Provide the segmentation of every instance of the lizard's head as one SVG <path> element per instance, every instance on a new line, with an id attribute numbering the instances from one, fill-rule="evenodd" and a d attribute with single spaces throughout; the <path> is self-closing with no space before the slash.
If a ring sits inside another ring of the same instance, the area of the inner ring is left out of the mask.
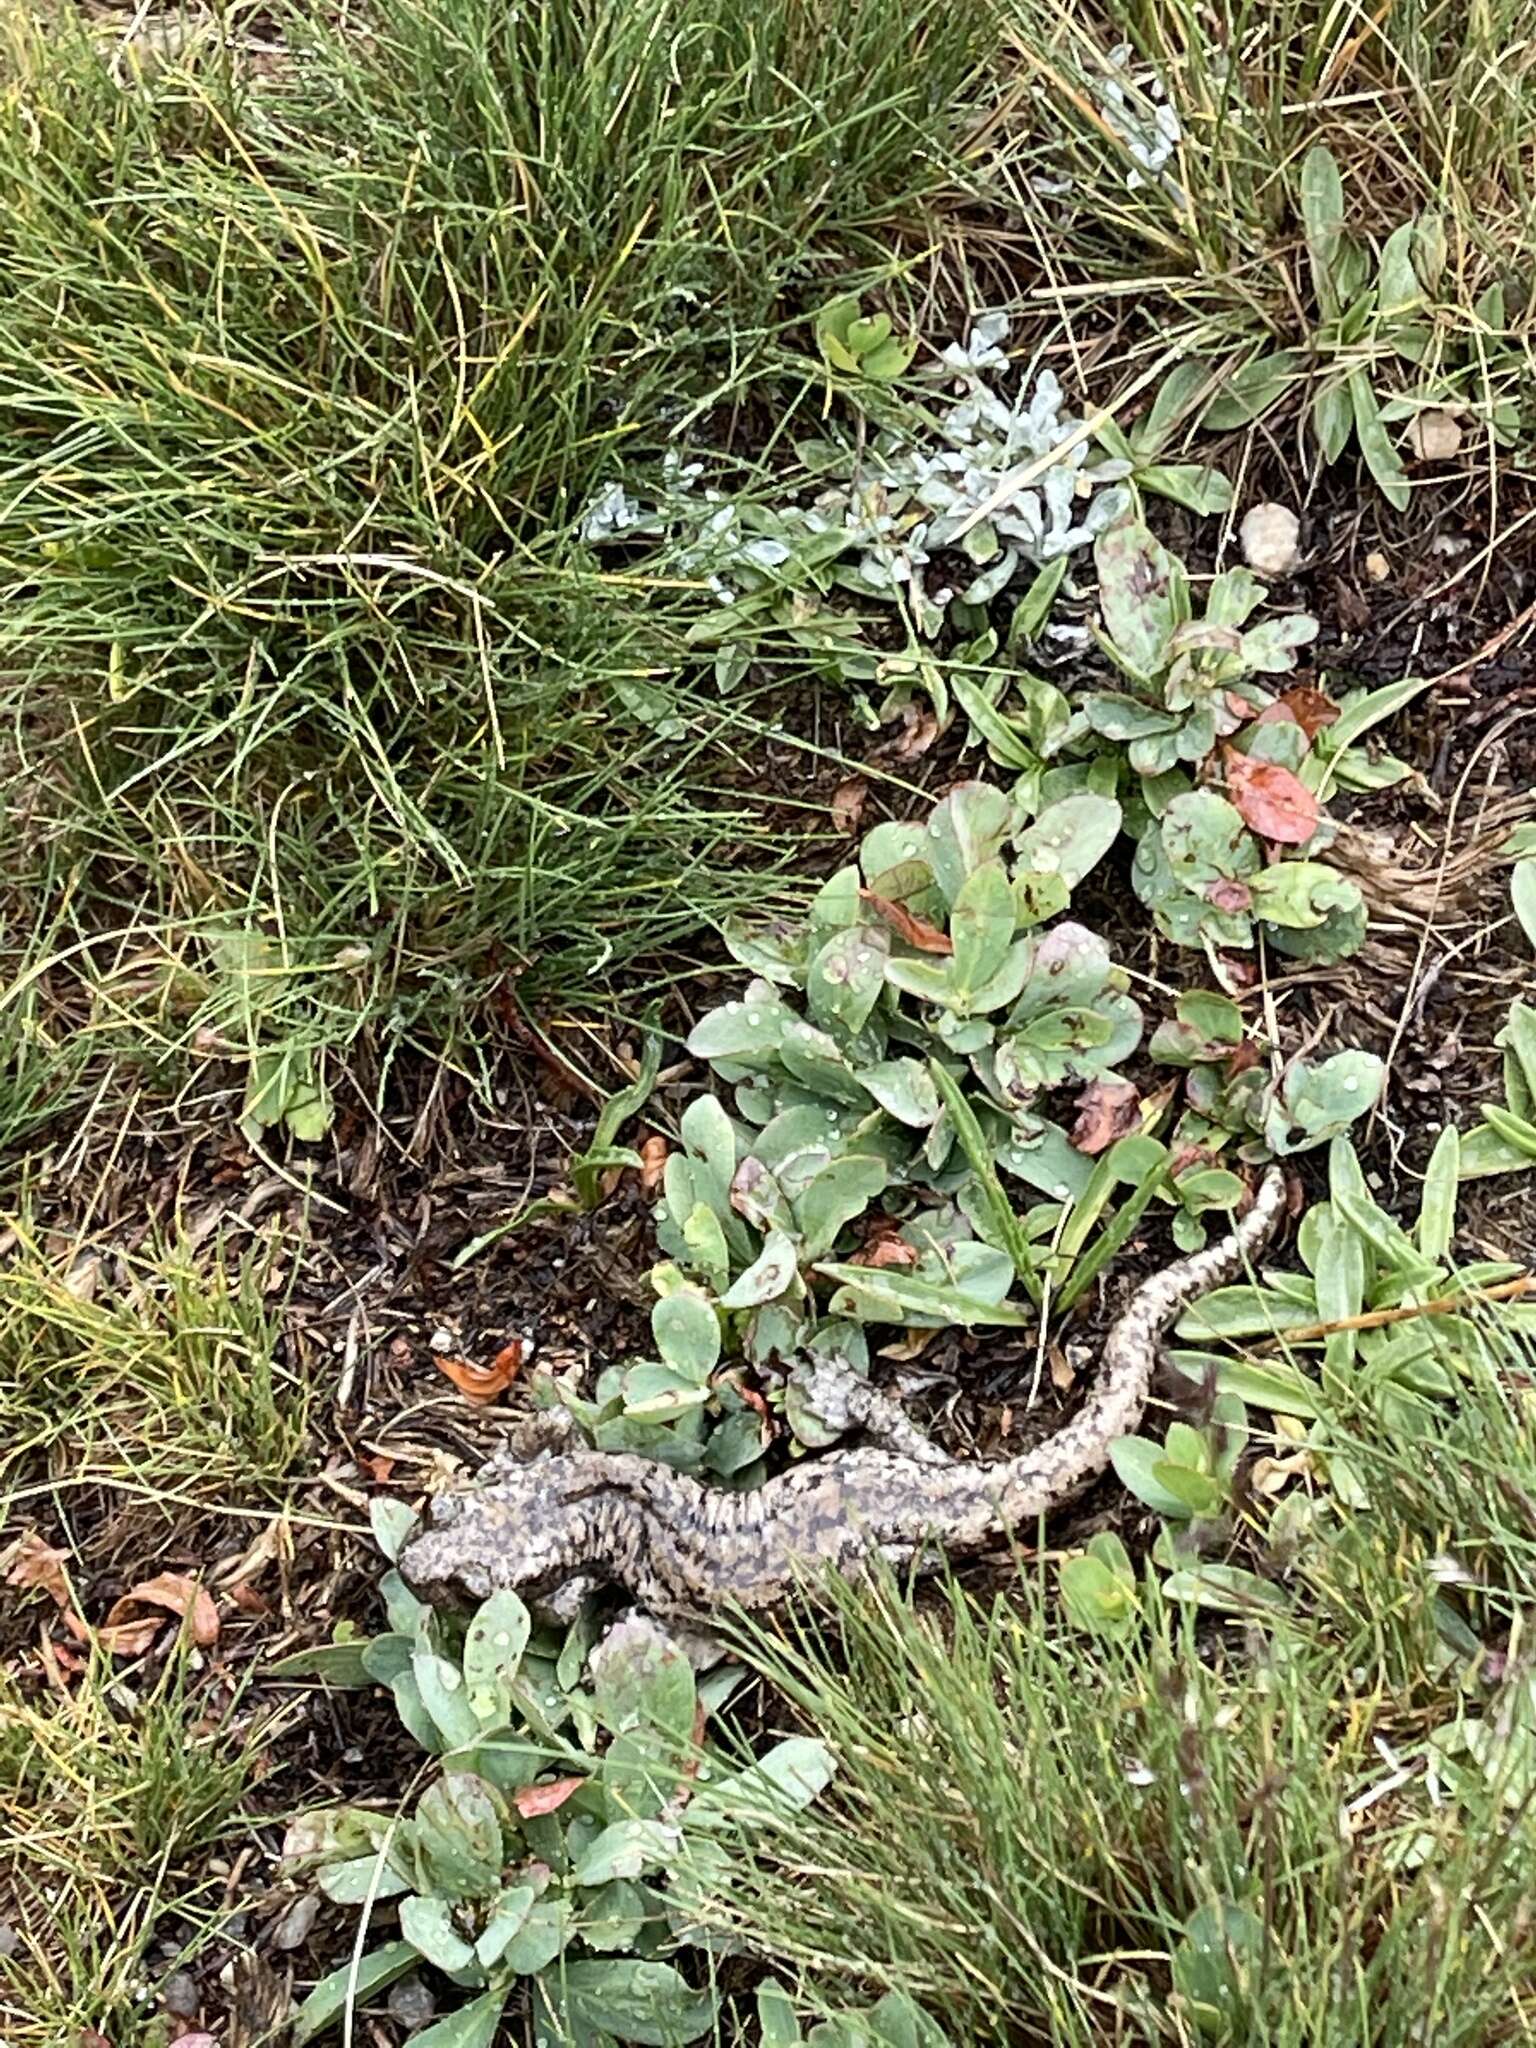
<path id="1" fill-rule="evenodd" d="M 403 1579 L 419 1597 L 436 1605 L 453 1605 L 467 1594 L 480 1599 L 507 1587 L 533 1599 L 548 1595 L 591 1564 L 590 1503 L 593 1485 L 577 1459 L 556 1458 L 527 1464 L 498 1462 L 493 1482 L 443 1495 L 433 1503 L 427 1527 L 404 1545 L 397 1564 Z"/>

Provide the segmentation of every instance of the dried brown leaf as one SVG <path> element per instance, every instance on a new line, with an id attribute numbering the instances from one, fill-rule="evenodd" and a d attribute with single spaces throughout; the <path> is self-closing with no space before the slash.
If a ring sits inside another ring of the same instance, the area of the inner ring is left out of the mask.
<path id="1" fill-rule="evenodd" d="M 860 889 L 860 898 L 903 942 L 924 953 L 940 955 L 952 955 L 953 945 L 950 937 L 926 920 L 916 916 L 899 903 L 881 896 L 866 887 Z"/>
<path id="2" fill-rule="evenodd" d="M 1119 1139 L 1139 1127 L 1140 1093 L 1133 1083 L 1123 1081 L 1097 1080 L 1087 1085 L 1077 1099 L 1078 1114 L 1070 1134 L 1070 1141 L 1075 1149 L 1091 1156 L 1102 1152 Z"/>
<path id="3" fill-rule="evenodd" d="M 551 1813 L 557 1810 L 587 1782 L 583 1776 L 569 1776 L 547 1784 L 524 1787 L 515 1793 L 513 1803 L 520 1816 L 525 1819 Z"/>

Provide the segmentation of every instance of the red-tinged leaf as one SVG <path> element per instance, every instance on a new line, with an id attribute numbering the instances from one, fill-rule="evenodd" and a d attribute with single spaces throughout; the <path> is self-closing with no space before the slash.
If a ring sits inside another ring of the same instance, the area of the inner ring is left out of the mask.
<path id="1" fill-rule="evenodd" d="M 921 952 L 940 955 L 952 955 L 953 947 L 950 937 L 928 921 L 914 915 L 899 903 L 880 896 L 869 888 L 860 888 L 860 897 L 901 940 Z"/>
<path id="2" fill-rule="evenodd" d="M 528 1353 L 526 1341 L 515 1338 L 502 1348 L 487 1366 L 459 1358 L 434 1354 L 436 1364 L 468 1400 L 482 1404 L 494 1401 L 514 1382 L 521 1370 Z"/>
<path id="3" fill-rule="evenodd" d="M 939 720 L 931 710 L 921 709 L 914 704 L 908 704 L 902 712 L 903 730 L 892 750 L 895 759 L 907 763 L 919 758 L 930 749 L 939 736 Z"/>
<path id="4" fill-rule="evenodd" d="M 1264 707 L 1251 722 L 1255 725 L 1271 725 L 1276 724 L 1299 725 L 1300 721 L 1292 707 L 1282 700 L 1278 700 Z"/>
<path id="5" fill-rule="evenodd" d="M 1230 748 L 1224 753 L 1228 794 L 1247 825 L 1262 838 L 1275 843 L 1298 846 L 1311 838 L 1318 827 L 1319 811 L 1317 799 L 1293 771 L 1277 763 L 1257 761 Z"/>
<path id="6" fill-rule="evenodd" d="M 1078 1115 L 1070 1134 L 1070 1141 L 1074 1148 L 1087 1155 L 1097 1155 L 1139 1126 L 1140 1094 L 1130 1082 L 1098 1080 L 1089 1084 L 1077 1098 Z"/>
<path id="7" fill-rule="evenodd" d="M 1260 1059 L 1258 1047 L 1251 1039 L 1245 1038 L 1229 1054 L 1223 1064 L 1223 1071 L 1226 1078 L 1231 1079 L 1257 1065 Z"/>
<path id="8" fill-rule="evenodd" d="M 851 835 L 858 828 L 869 794 L 869 787 L 864 778 L 856 776 L 843 781 L 833 793 L 829 807 L 832 823 L 839 832 Z"/>
<path id="9" fill-rule="evenodd" d="M 528 1819 L 556 1811 L 588 1781 L 584 1777 L 570 1776 L 545 1784 L 526 1787 L 514 1794 L 513 1803 L 521 1818 Z"/>
<path id="10" fill-rule="evenodd" d="M 1251 907 L 1252 899 L 1251 891 L 1245 883 L 1234 878 L 1221 878 L 1207 885 L 1204 891 L 1205 898 L 1223 912 L 1234 913 L 1247 911 Z"/>
<path id="11" fill-rule="evenodd" d="M 1339 706 L 1323 692 L 1309 685 L 1297 684 L 1284 692 L 1279 702 L 1285 706 L 1311 739 L 1320 731 L 1336 722 L 1341 715 Z"/>
<path id="12" fill-rule="evenodd" d="M 130 1588 L 110 1609 L 101 1635 L 115 1654 L 140 1654 L 162 1625 L 159 1617 L 140 1617 L 136 1611 L 143 1606 L 160 1608 L 188 1620 L 193 1641 L 198 1647 L 210 1647 L 219 1639 L 220 1621 L 213 1599 L 200 1583 L 181 1574 L 163 1573 Z"/>
<path id="13" fill-rule="evenodd" d="M 889 1268 L 909 1268 L 917 1264 L 920 1256 L 917 1248 L 895 1235 L 877 1236 L 851 1257 L 848 1263 L 877 1270 Z"/>

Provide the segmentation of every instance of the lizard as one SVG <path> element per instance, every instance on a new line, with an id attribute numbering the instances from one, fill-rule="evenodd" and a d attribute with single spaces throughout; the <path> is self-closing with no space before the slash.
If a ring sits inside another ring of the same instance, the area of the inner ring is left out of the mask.
<path id="1" fill-rule="evenodd" d="M 1153 1275 L 1138 1288 L 1106 1337 L 1094 1381 L 1081 1408 L 1059 1432 L 1015 1459 L 956 1462 L 903 1425 L 894 1448 L 856 1446 L 786 1469 L 750 1492 L 725 1490 L 631 1453 L 573 1449 L 537 1457 L 493 1456 L 471 1488 L 438 1496 L 426 1527 L 403 1547 L 398 1563 L 404 1580 L 425 1599 L 450 1603 L 458 1590 L 482 1598 L 507 1587 L 558 1614 L 576 1590 L 606 1581 L 626 1588 L 640 1607 L 661 1620 L 705 1625 L 720 1607 L 762 1612 L 829 1569 L 852 1576 L 876 1556 L 894 1564 L 976 1552 L 1072 1501 L 1104 1471 L 1116 1440 L 1137 1430 L 1149 1399 L 1159 1337 L 1186 1305 L 1243 1270 L 1272 1235 L 1285 1204 L 1284 1175 L 1270 1167 L 1249 1208 L 1228 1236 Z M 895 1406 L 876 1394 L 854 1418 L 874 1423 Z"/>

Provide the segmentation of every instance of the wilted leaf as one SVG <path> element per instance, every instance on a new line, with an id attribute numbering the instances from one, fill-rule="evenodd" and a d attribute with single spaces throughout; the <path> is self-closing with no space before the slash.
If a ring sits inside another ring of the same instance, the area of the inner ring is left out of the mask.
<path id="1" fill-rule="evenodd" d="M 1077 1099 L 1078 1115 L 1070 1134 L 1070 1141 L 1077 1150 L 1091 1156 L 1102 1152 L 1117 1140 L 1139 1127 L 1140 1094 L 1134 1084 L 1120 1080 L 1097 1080 L 1089 1083 Z"/>
<path id="2" fill-rule="evenodd" d="M 524 1820 L 556 1811 L 588 1781 L 583 1777 L 572 1776 L 555 1780 L 547 1784 L 523 1787 L 513 1795 L 513 1806 Z"/>
<path id="3" fill-rule="evenodd" d="M 157 1621 L 148 1624 L 135 1610 L 146 1605 L 165 1609 L 175 1616 L 188 1618 L 192 1640 L 198 1647 L 209 1647 L 218 1640 L 220 1626 L 217 1610 L 211 1597 L 199 1583 L 182 1575 L 163 1573 L 139 1583 L 113 1603 L 101 1633 L 103 1642 L 114 1654 L 135 1655 L 147 1646 L 144 1632 L 147 1626 L 150 1641 L 162 1624 Z"/>
<path id="4" fill-rule="evenodd" d="M 948 935 L 925 919 L 915 916 L 902 905 L 879 896 L 869 888 L 860 888 L 860 897 L 904 943 L 923 953 L 951 955 L 954 946 Z"/>
<path id="5" fill-rule="evenodd" d="M 868 783 L 862 777 L 854 776 L 842 782 L 833 793 L 829 807 L 832 822 L 838 831 L 850 834 L 857 830 L 869 793 Z"/>
<path id="6" fill-rule="evenodd" d="M 529 1353 L 525 1340 L 514 1339 L 502 1348 L 489 1364 L 483 1365 L 448 1355 L 433 1353 L 436 1365 L 470 1401 L 483 1404 L 496 1400 L 516 1379 Z"/>
<path id="7" fill-rule="evenodd" d="M 1340 709 L 1326 693 L 1308 685 L 1297 684 L 1286 690 L 1278 701 L 1303 729 L 1309 739 L 1314 738 L 1318 732 L 1335 723 L 1340 718 Z"/>
<path id="8" fill-rule="evenodd" d="M 23 1589 L 40 1589 L 46 1592 L 60 1609 L 67 1612 L 73 1609 L 73 1598 L 67 1576 L 67 1568 L 70 1554 L 66 1549 L 50 1547 L 36 1532 L 27 1531 L 7 1554 L 6 1584 Z"/>
<path id="9" fill-rule="evenodd" d="M 1313 837 L 1320 816 L 1317 798 L 1293 772 L 1277 763 L 1257 761 L 1230 748 L 1225 751 L 1226 780 L 1230 797 L 1247 825 L 1261 837 L 1276 843 L 1300 845 Z"/>

